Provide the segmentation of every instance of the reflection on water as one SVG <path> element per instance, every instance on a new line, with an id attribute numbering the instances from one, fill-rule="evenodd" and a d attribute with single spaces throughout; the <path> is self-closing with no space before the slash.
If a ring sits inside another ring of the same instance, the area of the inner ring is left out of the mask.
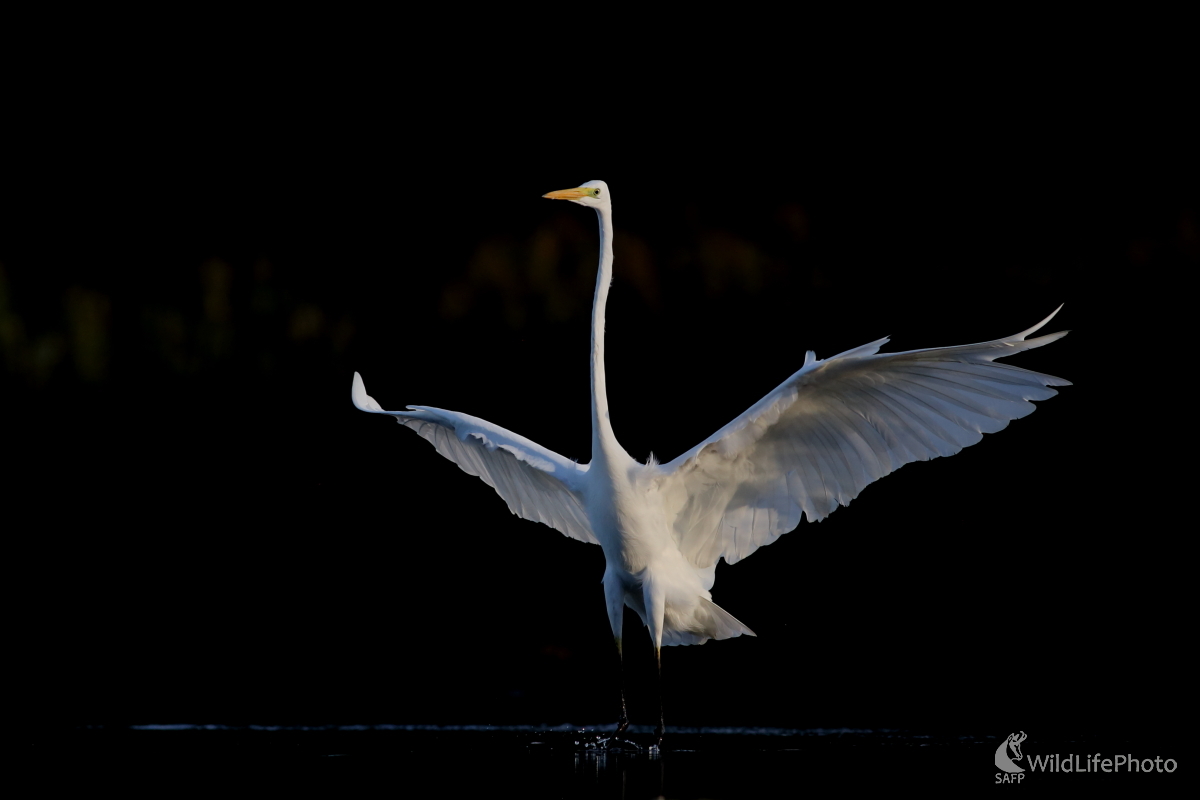
<path id="1" fill-rule="evenodd" d="M 223 730 L 228 731 L 360 731 L 457 733 L 506 733 L 527 734 L 533 737 L 530 742 L 539 743 L 538 737 L 565 734 L 581 739 L 616 731 L 616 722 L 611 724 L 581 727 L 565 724 L 555 726 L 511 725 L 425 725 L 421 724 L 283 725 L 163 724 L 128 725 L 128 730 L 145 731 Z M 668 726 L 666 730 L 669 736 L 685 735 L 771 737 L 787 737 L 806 736 L 810 737 L 845 736 L 874 737 L 913 736 L 899 731 L 849 728 L 815 728 L 803 729 L 764 727 L 738 727 L 720 726 L 708 727 Z M 651 736 L 655 726 L 633 724 L 628 727 L 628 734 Z M 82 726 L 83 730 L 117 730 L 108 726 Z"/>
<path id="2" fill-rule="evenodd" d="M 290 725 L 154 724 L 150 725 L 60 728 L 45 732 L 27 752 L 39 774 L 79 781 L 80 788 L 141 783 L 160 795 L 203 782 L 223 792 L 253 772 L 264 795 L 290 794 L 293 787 L 308 795 L 352 796 L 380 793 L 418 797 L 618 798 L 624 799 L 787 797 L 816 792 L 927 790 L 939 786 L 970 794 L 996 782 L 995 751 L 1008 732 L 973 734 L 893 730 L 668 727 L 661 752 L 608 749 L 597 746 L 616 726 L 580 729 L 574 726 Z M 1133 741 L 1126 734 L 1095 736 L 1029 730 L 1022 752 L 1038 755 L 1131 753 L 1185 760 L 1180 738 L 1163 731 L 1144 731 Z M 1028 772 L 1025 780 L 1055 790 L 1132 788 L 1139 794 L 1159 794 L 1182 782 L 1179 774 L 1099 774 Z M 653 735 L 651 726 L 633 726 L 628 736 L 636 742 L 649 744 Z"/>
<path id="3" fill-rule="evenodd" d="M 669 727 L 661 751 L 605 748 L 601 743 L 616 727 L 526 726 L 149 724 L 126 727 L 80 727 L 58 741 L 58 754 L 68 760 L 91 759 L 112 768 L 140 768 L 144 763 L 170 764 L 174 775 L 193 775 L 234 763 L 255 765 L 272 774 L 301 782 L 327 780 L 331 789 L 369 781 L 374 785 L 412 791 L 418 786 L 439 796 L 483 796 L 631 798 L 732 798 L 794 794 L 813 789 L 885 784 L 922 772 L 924 786 L 976 765 L 986 779 L 996 737 L 938 736 L 892 730 Z M 632 726 L 627 735 L 636 743 L 648 745 L 654 739 L 652 726 Z"/>

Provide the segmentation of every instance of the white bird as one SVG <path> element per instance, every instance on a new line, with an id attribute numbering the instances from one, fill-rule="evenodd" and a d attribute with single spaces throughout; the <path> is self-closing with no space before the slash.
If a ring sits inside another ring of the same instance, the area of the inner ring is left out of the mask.
<path id="1" fill-rule="evenodd" d="M 355 372 L 351 398 L 359 410 L 390 415 L 432 443 L 439 453 L 495 489 L 515 515 L 550 526 L 572 538 L 602 546 L 606 562 L 602 585 L 610 623 L 620 656 L 624 606 L 633 609 L 649 629 L 661 680 L 661 646 L 696 644 L 754 633 L 710 599 L 717 560 L 734 564 L 798 526 L 802 515 L 814 523 L 855 498 L 865 486 L 910 462 L 950 455 L 1034 411 L 1031 401 L 1051 398 L 1068 381 L 994 361 L 1060 339 L 1066 331 L 1027 339 L 1058 313 L 1015 335 L 984 343 L 880 354 L 887 337 L 822 360 L 809 350 L 800 369 L 756 404 L 695 447 L 666 464 L 636 462 L 618 443 L 610 422 L 604 367 L 605 306 L 613 269 L 611 193 L 604 181 L 594 181 L 543 196 L 594 208 L 600 221 L 600 256 L 592 316 L 591 353 L 591 462 L 582 465 L 492 423 L 458 412 L 413 405 L 406 411 L 386 411 L 367 394 L 361 377 Z M 618 737 L 629 725 L 622 686 Z M 663 732 L 661 696 L 657 740 Z"/>

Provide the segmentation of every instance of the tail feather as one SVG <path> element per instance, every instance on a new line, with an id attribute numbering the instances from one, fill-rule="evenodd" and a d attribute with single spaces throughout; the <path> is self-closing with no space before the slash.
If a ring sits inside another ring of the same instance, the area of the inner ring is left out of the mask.
<path id="1" fill-rule="evenodd" d="M 670 627 L 663 630 L 663 646 L 702 644 L 710 639 L 726 639 L 742 635 L 757 636 L 754 632 L 727 612 L 709 600 L 701 596 L 699 605 L 690 625 L 683 629 Z"/>
<path id="2" fill-rule="evenodd" d="M 709 613 L 710 623 L 706 631 L 713 639 L 724 639 L 736 637 L 742 635 L 757 636 L 754 632 L 730 614 L 710 600 L 701 597 L 701 608 Z"/>

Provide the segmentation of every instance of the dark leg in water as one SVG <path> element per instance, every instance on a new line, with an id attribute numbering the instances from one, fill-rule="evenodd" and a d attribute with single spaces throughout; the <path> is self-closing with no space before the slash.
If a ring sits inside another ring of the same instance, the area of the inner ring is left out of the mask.
<path id="1" fill-rule="evenodd" d="M 621 748 L 635 750 L 640 750 L 639 746 L 623 737 L 629 725 L 629 720 L 624 693 L 625 671 L 623 658 L 622 641 L 618 635 L 615 639 L 618 654 L 619 666 L 619 677 L 620 709 L 617 729 L 611 737 L 598 741 L 600 746 L 606 748 Z"/>
<path id="2" fill-rule="evenodd" d="M 617 637 L 616 642 L 619 664 L 619 681 L 620 703 L 620 711 L 617 729 L 614 738 L 619 737 L 628 729 L 629 721 L 624 693 L 625 673 L 621 639 Z"/>
<path id="3" fill-rule="evenodd" d="M 663 713 L 662 686 L 661 649 L 656 647 L 655 652 L 657 675 L 656 685 L 659 704 L 659 721 L 655 733 L 655 746 L 660 746 L 662 741 L 665 730 Z"/>

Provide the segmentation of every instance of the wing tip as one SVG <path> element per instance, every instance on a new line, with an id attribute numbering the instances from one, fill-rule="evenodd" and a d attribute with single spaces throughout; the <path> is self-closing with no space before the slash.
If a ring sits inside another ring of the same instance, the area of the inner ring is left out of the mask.
<path id="1" fill-rule="evenodd" d="M 354 374 L 352 385 L 352 402 L 356 408 L 362 411 L 373 413 L 383 412 L 382 407 L 371 397 L 366 393 L 365 386 L 360 374 L 356 371 Z"/>
<path id="2" fill-rule="evenodd" d="M 1031 334 L 1039 330 L 1051 321 L 1059 312 L 1065 304 L 1065 302 L 1059 305 L 1054 311 L 1038 323 L 1026 330 L 1014 335 L 1011 339 L 1022 341 Z"/>

